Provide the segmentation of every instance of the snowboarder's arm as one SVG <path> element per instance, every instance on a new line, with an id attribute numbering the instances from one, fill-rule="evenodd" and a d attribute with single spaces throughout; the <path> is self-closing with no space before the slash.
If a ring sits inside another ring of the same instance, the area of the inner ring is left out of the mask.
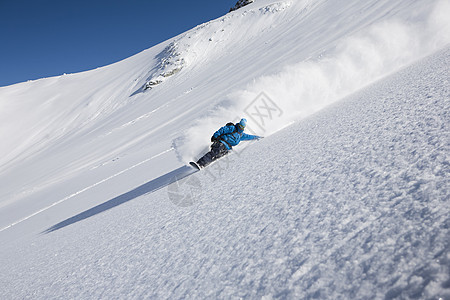
<path id="1" fill-rule="evenodd" d="M 248 140 L 261 139 L 262 137 L 254 135 L 251 135 L 244 133 L 241 138 L 241 140 Z"/>

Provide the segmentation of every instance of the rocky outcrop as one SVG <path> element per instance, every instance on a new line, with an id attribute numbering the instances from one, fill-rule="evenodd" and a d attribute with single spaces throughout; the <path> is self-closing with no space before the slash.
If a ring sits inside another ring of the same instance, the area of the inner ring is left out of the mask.
<path id="1" fill-rule="evenodd" d="M 157 56 L 158 62 L 156 70 L 149 78 L 145 84 L 143 88 L 145 90 L 150 89 L 155 86 L 160 84 L 166 79 L 171 76 L 181 71 L 181 70 L 185 65 L 185 60 L 181 57 L 181 53 L 179 51 L 177 42 L 172 42 Z"/>
<path id="2" fill-rule="evenodd" d="M 239 0 L 234 7 L 230 8 L 230 12 L 236 10 L 253 2 L 255 1 L 253 0 Z"/>

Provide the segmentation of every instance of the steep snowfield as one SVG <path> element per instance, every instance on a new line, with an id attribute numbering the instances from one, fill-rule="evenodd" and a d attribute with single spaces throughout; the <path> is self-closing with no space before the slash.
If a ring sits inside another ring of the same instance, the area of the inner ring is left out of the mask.
<path id="1" fill-rule="evenodd" d="M 48 234 L 44 233 L 31 239 L 2 249 L 0 278 L 2 298 L 187 298 L 220 298 L 241 297 L 345 299 L 397 298 L 446 299 L 450 298 L 449 182 L 449 77 L 450 48 L 369 87 L 312 116 L 229 157 L 229 161 L 221 161 L 211 166 L 210 172 L 196 173 L 178 187 L 180 195 L 196 189 L 190 196 L 194 206 L 176 207 L 165 189 L 139 197 L 120 195 L 130 200 L 115 209 L 106 210 Z"/>
<path id="2" fill-rule="evenodd" d="M 449 298 L 449 158 L 449 81 L 450 3 L 446 1 L 349 1 L 343 4 L 325 1 L 277 1 L 261 0 L 207 23 L 119 63 L 99 69 L 0 88 L 0 238 L 2 242 L 0 261 L 0 298 L 199 298 L 260 297 L 323 298 Z M 166 188 L 168 182 L 194 172 L 183 164 L 206 150 L 211 133 L 219 126 L 243 116 L 249 118 L 249 130 L 267 137 L 260 142 L 242 144 L 227 158 Z"/>

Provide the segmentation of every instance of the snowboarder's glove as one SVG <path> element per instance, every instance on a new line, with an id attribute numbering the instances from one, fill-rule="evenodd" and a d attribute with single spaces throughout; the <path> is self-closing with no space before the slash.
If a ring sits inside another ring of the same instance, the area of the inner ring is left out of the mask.
<path id="1" fill-rule="evenodd" d="M 218 137 L 212 136 L 211 138 L 211 142 L 215 142 L 219 140 Z"/>

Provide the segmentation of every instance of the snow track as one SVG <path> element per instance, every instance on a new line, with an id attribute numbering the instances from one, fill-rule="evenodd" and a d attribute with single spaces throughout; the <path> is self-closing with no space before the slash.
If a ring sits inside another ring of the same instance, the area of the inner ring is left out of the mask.
<path id="1" fill-rule="evenodd" d="M 85 192 L 91 190 L 91 189 L 127 172 L 152 160 L 173 150 L 173 148 L 171 148 L 147 159 L 138 163 L 104 179 L 80 190 L 74 193 L 43 208 L 29 215 L 2 228 L 0 228 L 0 232 L 10 228 L 37 215 L 48 210 L 49 209 L 64 202 Z"/>

